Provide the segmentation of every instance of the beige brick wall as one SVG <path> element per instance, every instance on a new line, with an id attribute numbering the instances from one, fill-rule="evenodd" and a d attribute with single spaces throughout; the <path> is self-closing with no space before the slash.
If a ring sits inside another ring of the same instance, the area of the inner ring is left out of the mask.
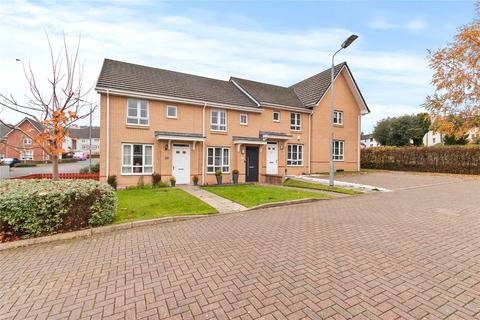
<path id="1" fill-rule="evenodd" d="M 202 133 L 202 121 L 203 107 L 194 105 L 153 100 L 149 100 L 149 127 L 139 127 L 126 125 L 126 113 L 127 97 L 110 95 L 110 118 L 109 175 L 117 175 L 119 186 L 136 185 L 142 178 L 145 184 L 151 182 L 151 176 L 129 176 L 121 175 L 121 143 L 140 143 L 153 145 L 154 163 L 154 172 L 161 173 L 163 181 L 167 181 L 172 173 L 172 149 L 166 149 L 167 141 L 156 141 L 154 131 L 167 131 L 191 133 Z M 239 152 L 231 136 L 258 137 L 260 131 L 273 131 L 291 134 L 292 138 L 287 141 L 278 141 L 278 168 L 279 175 L 309 173 L 309 151 L 308 146 L 309 114 L 302 112 L 302 128 L 301 132 L 290 131 L 290 111 L 277 109 L 266 108 L 260 113 L 231 110 L 227 110 L 227 133 L 221 133 L 210 131 L 210 107 L 205 108 L 205 147 L 216 146 L 230 147 L 230 173 L 234 168 L 240 171 L 240 182 L 245 181 L 245 150 L 243 145 Z M 358 144 L 358 120 L 359 110 L 342 74 L 336 82 L 336 109 L 344 111 L 344 125 L 335 129 L 335 137 L 345 140 L 345 161 L 336 163 L 336 167 L 348 170 L 357 170 Z M 326 171 L 328 167 L 328 113 L 329 99 L 327 96 L 314 111 L 312 119 L 312 172 Z M 106 179 L 106 141 L 107 125 L 106 120 L 107 98 L 103 93 L 101 99 L 100 161 L 101 165 L 101 178 Z M 193 143 L 189 141 L 191 158 L 190 167 L 190 176 L 197 175 L 202 183 L 202 142 L 197 142 L 193 151 Z M 286 166 L 287 143 L 304 144 L 304 166 Z M 265 181 L 266 165 L 266 146 L 259 146 L 259 178 L 261 182 Z M 177 119 L 166 118 L 166 105 L 177 105 Z M 243 112 L 248 114 L 248 126 L 240 125 L 240 116 Z M 205 183 L 215 183 L 215 174 L 205 174 Z M 280 122 L 273 122 L 273 111 L 280 111 Z M 231 173 L 223 176 L 223 182 L 231 182 Z M 184 144 L 188 142 L 177 142 Z"/>

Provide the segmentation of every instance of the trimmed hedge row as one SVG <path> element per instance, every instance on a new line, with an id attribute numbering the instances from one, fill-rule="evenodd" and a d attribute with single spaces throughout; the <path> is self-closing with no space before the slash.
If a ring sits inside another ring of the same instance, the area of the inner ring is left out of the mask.
<path id="1" fill-rule="evenodd" d="M 480 174 L 480 147 L 450 146 L 436 146 L 432 147 L 380 147 L 361 149 L 361 167 L 364 168 L 394 170 L 431 172 L 465 174 Z"/>
<path id="2" fill-rule="evenodd" d="M 55 233 L 55 232 L 76 230 L 91 226 L 105 225 L 113 222 L 115 215 L 117 202 L 115 192 L 108 184 L 92 180 L 64 180 L 56 181 L 48 179 L 20 180 L 13 179 L 0 181 L 0 234 L 9 232 L 24 238 Z"/>

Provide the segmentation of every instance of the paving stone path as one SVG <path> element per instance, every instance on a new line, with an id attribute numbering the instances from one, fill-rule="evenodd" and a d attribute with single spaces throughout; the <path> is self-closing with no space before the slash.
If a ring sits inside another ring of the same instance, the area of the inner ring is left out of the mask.
<path id="1" fill-rule="evenodd" d="M 463 179 L 443 183 L 440 177 L 427 186 L 405 189 L 387 193 L 376 193 L 305 204 L 220 215 L 202 219 L 131 229 L 75 240 L 0 251 L 0 319 L 319 319 L 480 319 L 480 180 Z"/>
<path id="2" fill-rule="evenodd" d="M 243 211 L 247 209 L 247 208 L 239 204 L 234 202 L 207 191 L 197 186 L 187 185 L 183 185 L 179 187 L 189 193 L 200 199 L 216 209 L 220 213 L 227 213 Z"/>

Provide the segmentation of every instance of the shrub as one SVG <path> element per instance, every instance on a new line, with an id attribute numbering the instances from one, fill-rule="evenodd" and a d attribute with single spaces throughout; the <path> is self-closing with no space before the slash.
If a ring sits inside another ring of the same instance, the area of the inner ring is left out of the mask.
<path id="1" fill-rule="evenodd" d="M 480 147 L 472 145 L 471 147 L 461 146 L 444 146 L 422 147 L 387 147 L 367 148 L 361 150 L 361 164 L 362 168 L 413 171 L 467 174 L 480 174 Z"/>
<path id="2" fill-rule="evenodd" d="M 215 176 L 221 176 L 222 174 L 221 170 L 216 170 L 215 172 Z"/>
<path id="3" fill-rule="evenodd" d="M 152 176 L 152 184 L 154 187 L 158 187 L 161 181 L 161 175 L 157 173 L 153 173 Z"/>
<path id="4" fill-rule="evenodd" d="M 117 176 L 115 175 L 111 175 L 107 177 L 107 182 L 115 191 L 117 188 Z"/>
<path id="5" fill-rule="evenodd" d="M 98 173 L 100 170 L 100 165 L 101 164 L 97 163 L 90 166 L 86 166 L 81 168 L 79 172 L 82 173 Z M 91 172 L 90 170 L 91 168 Z"/>
<path id="6" fill-rule="evenodd" d="M 14 166 L 18 168 L 25 167 L 35 167 L 38 165 L 34 163 L 18 163 Z"/>
<path id="7" fill-rule="evenodd" d="M 192 180 L 195 184 L 198 183 L 199 179 L 200 178 L 196 175 L 195 174 L 192 178 Z"/>
<path id="8" fill-rule="evenodd" d="M 17 235 L 27 238 L 62 231 L 76 230 L 90 226 L 104 225 L 113 222 L 116 210 L 116 196 L 113 190 L 107 184 L 92 180 L 62 180 L 56 181 L 47 179 L 27 180 L 19 180 L 13 179 L 0 182 L 0 223 L 1 233 L 11 229 Z"/>
<path id="9" fill-rule="evenodd" d="M 238 169 L 234 169 L 232 172 L 232 174 L 237 175 L 239 174 L 239 170 Z"/>

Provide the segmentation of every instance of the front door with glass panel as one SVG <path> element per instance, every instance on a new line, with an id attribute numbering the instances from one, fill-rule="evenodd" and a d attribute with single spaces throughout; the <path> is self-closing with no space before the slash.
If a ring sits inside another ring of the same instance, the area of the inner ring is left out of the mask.
<path id="1" fill-rule="evenodd" d="M 278 147 L 277 143 L 273 142 L 274 143 L 271 142 L 267 143 L 266 166 L 266 173 L 270 175 L 277 175 L 278 173 Z"/>
<path id="2" fill-rule="evenodd" d="M 172 174 L 175 178 L 177 184 L 190 184 L 190 149 L 188 145 L 173 145 L 172 154 L 173 152 L 172 161 Z"/>

